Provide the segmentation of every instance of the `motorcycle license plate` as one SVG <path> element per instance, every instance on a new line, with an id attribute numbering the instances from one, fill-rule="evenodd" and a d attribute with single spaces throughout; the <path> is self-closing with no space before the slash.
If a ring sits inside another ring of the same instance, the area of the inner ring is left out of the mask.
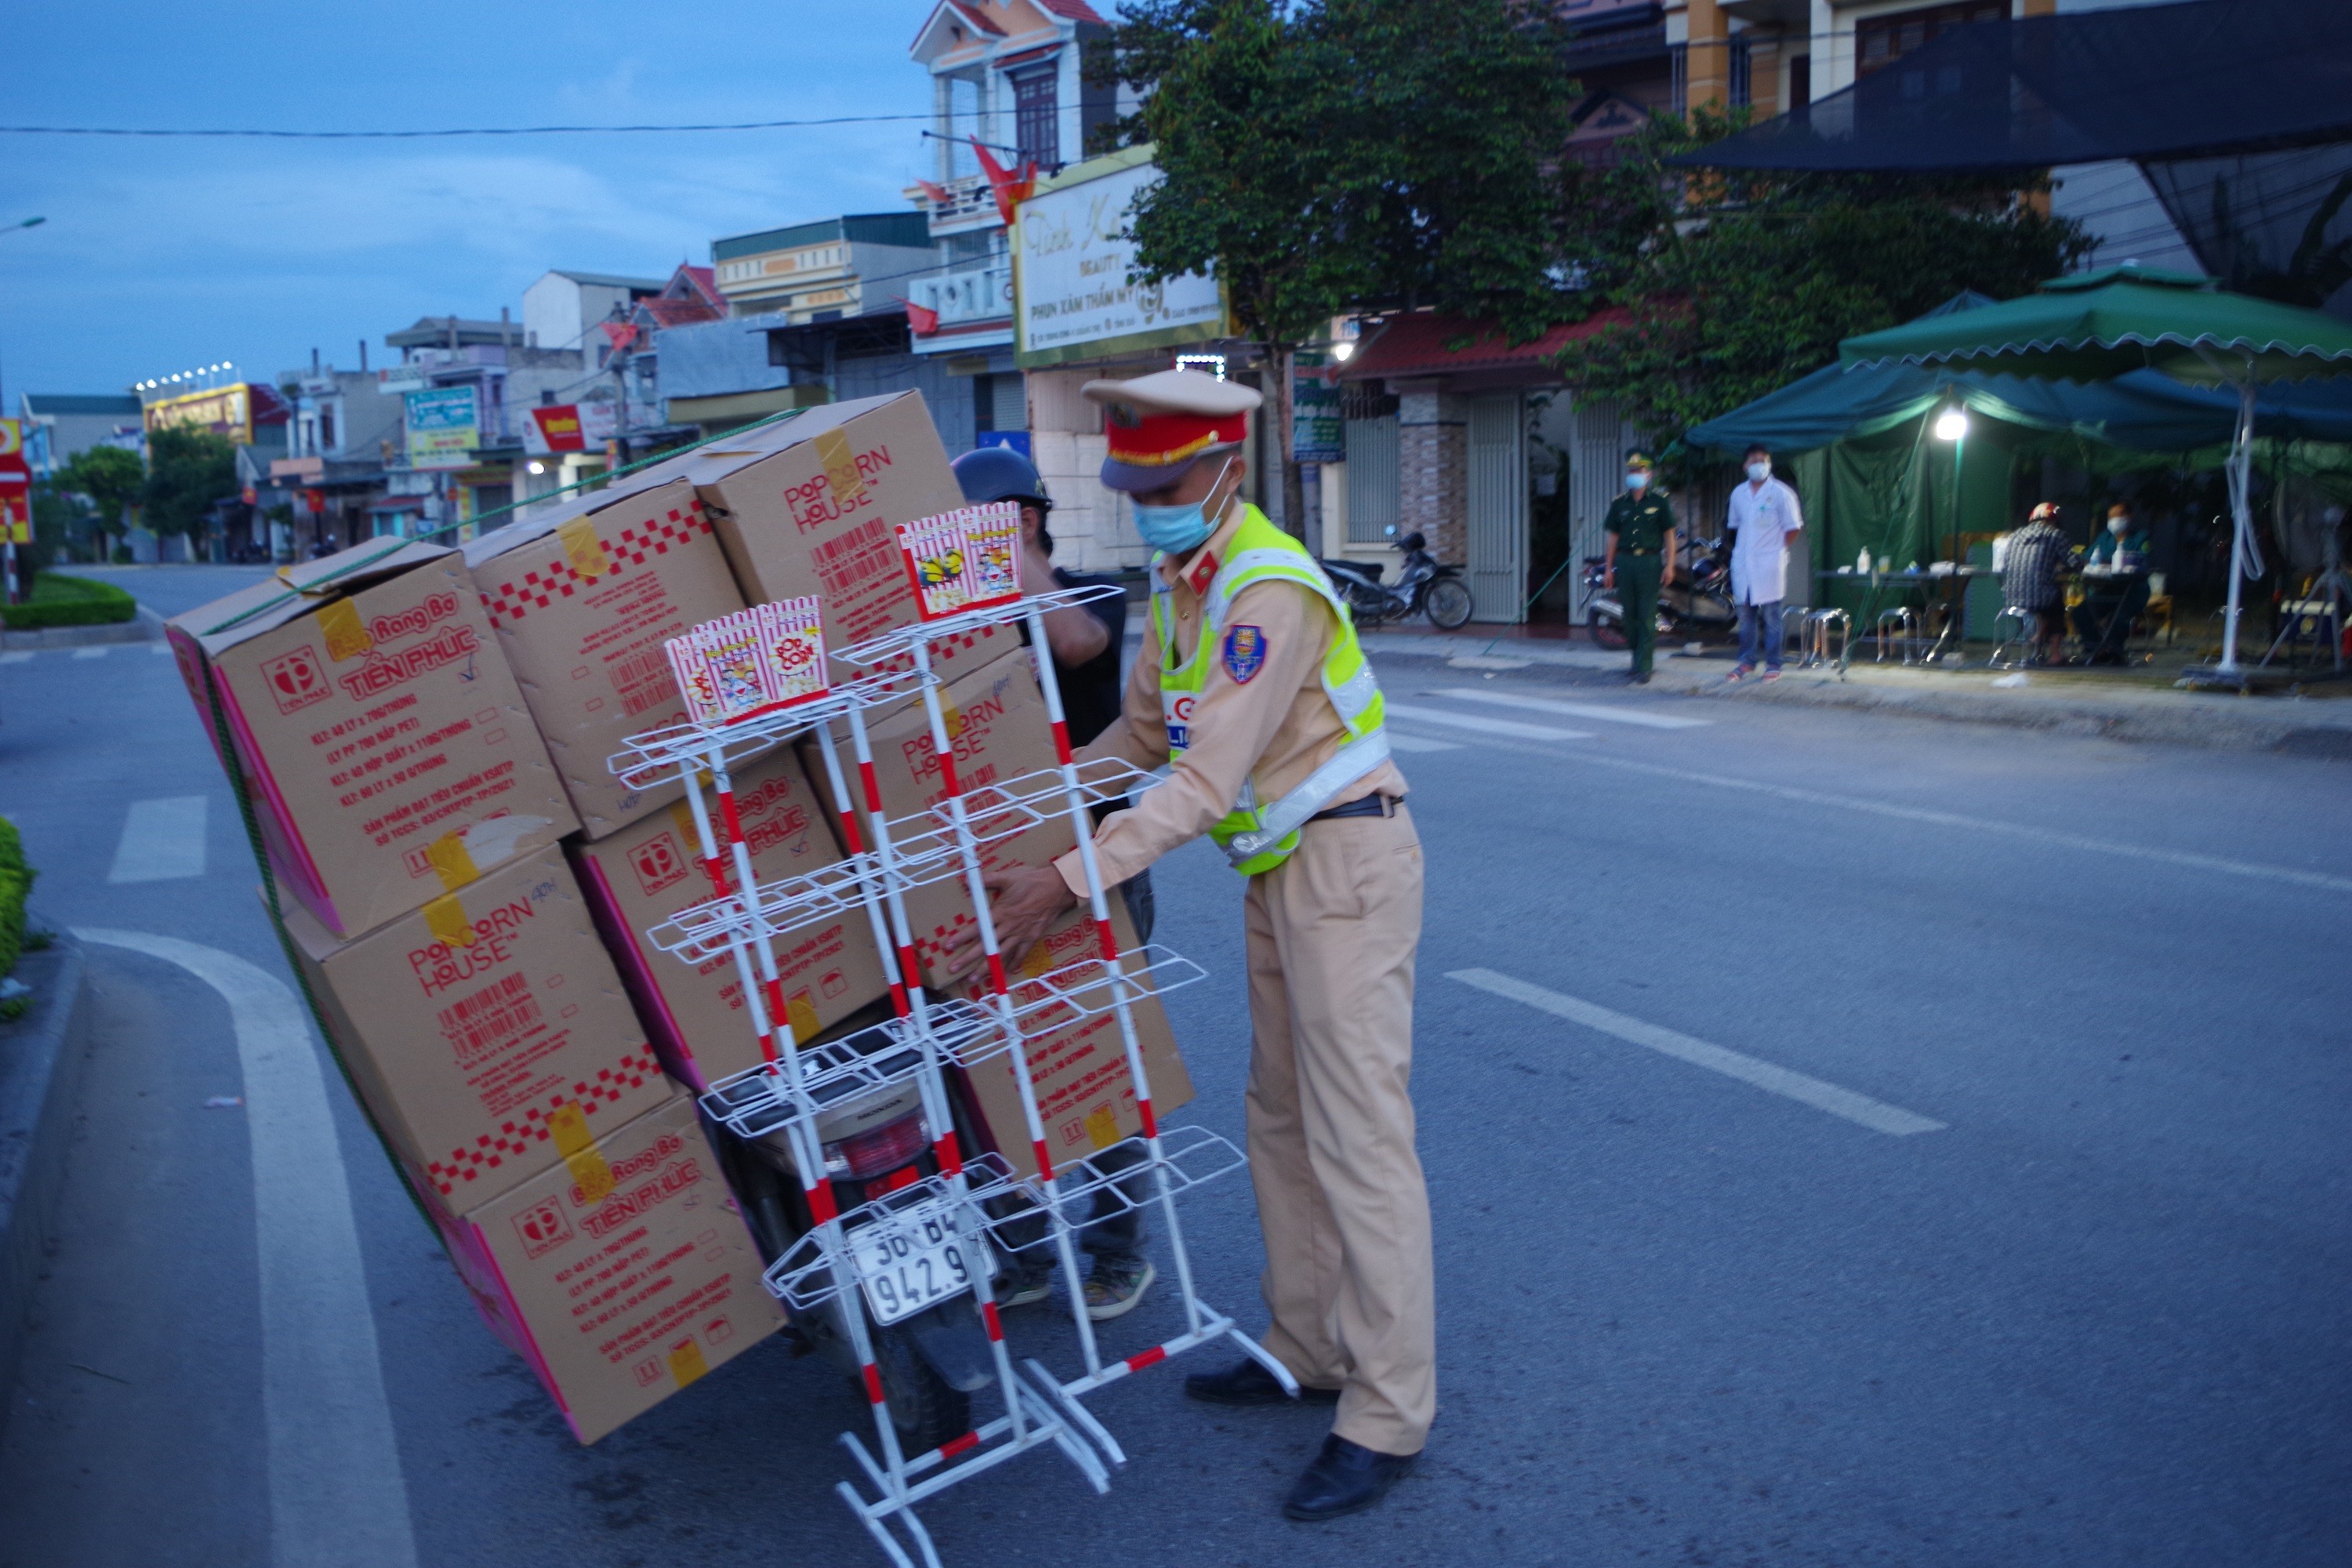
<path id="1" fill-rule="evenodd" d="M 969 1289 L 972 1281 L 962 1245 L 939 1215 L 918 1213 L 881 1219 L 852 1232 L 847 1238 L 874 1321 L 885 1326 Z"/>

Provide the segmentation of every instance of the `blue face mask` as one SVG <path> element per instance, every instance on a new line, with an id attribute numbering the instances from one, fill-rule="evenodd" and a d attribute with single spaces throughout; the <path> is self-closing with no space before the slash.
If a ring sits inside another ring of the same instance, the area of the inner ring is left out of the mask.
<path id="1" fill-rule="evenodd" d="M 1202 502 L 1176 505 L 1152 506 L 1137 503 L 1132 508 L 1139 534 L 1153 549 L 1173 556 L 1182 556 L 1198 547 L 1213 532 L 1215 524 L 1207 515 Z M 1209 491 L 1213 497 L 1223 483 L 1228 462 Z"/>

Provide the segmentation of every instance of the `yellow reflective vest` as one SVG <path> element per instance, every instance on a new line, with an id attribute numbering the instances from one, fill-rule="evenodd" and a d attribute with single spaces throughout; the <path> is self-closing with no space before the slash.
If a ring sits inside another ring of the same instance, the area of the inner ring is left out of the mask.
<path id="1" fill-rule="evenodd" d="M 1391 752 L 1384 727 L 1384 700 L 1355 634 L 1351 616 L 1317 562 L 1295 538 L 1277 528 L 1255 506 L 1245 506 L 1244 518 L 1204 595 L 1204 626 L 1189 659 L 1179 660 L 1166 584 L 1155 571 L 1150 616 L 1160 651 L 1161 704 L 1172 760 L 1186 751 L 1190 733 L 1179 706 L 1203 689 L 1232 602 L 1245 587 L 1265 581 L 1287 581 L 1322 599 L 1331 608 L 1337 631 L 1319 671 L 1324 689 L 1350 739 L 1298 785 L 1271 804 L 1256 800 L 1254 782 L 1245 782 L 1235 807 L 1209 830 L 1237 871 L 1254 876 L 1279 866 L 1297 847 L 1299 828 L 1346 788 L 1384 762 Z"/>

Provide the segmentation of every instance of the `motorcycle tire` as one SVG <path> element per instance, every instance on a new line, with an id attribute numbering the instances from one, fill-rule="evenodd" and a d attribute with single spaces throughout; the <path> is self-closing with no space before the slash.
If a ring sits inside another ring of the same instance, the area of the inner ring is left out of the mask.
<path id="1" fill-rule="evenodd" d="M 1588 612 L 1588 632 L 1591 641 L 1598 647 L 1612 651 L 1622 651 L 1630 646 L 1630 640 L 1619 617 L 1596 606 Z"/>
<path id="2" fill-rule="evenodd" d="M 886 1403 L 903 1453 L 910 1458 L 929 1451 L 972 1429 L 970 1396 L 949 1384 L 929 1364 L 908 1330 L 896 1326 L 872 1330 L 874 1352 L 883 1385 Z"/>
<path id="3" fill-rule="evenodd" d="M 1475 611 L 1475 601 L 1468 587 L 1456 578 L 1438 578 L 1431 583 L 1424 595 L 1423 607 L 1431 623 L 1441 629 L 1454 630 L 1468 623 Z"/>

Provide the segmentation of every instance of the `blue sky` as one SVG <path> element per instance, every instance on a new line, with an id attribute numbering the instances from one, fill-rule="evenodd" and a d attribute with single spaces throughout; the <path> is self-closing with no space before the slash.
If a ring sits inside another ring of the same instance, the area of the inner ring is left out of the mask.
<path id="1" fill-rule="evenodd" d="M 549 267 L 663 276 L 680 259 L 706 262 L 710 238 L 852 211 L 902 210 L 902 186 L 926 170 L 919 121 L 765 132 L 326 142 L 0 136 L 0 226 L 39 214 L 45 226 L 0 234 L 0 389 L 12 414 L 18 392 L 95 393 L 226 358 L 257 379 L 305 364 L 314 345 L 331 363 L 352 367 L 362 335 L 381 364 L 383 335 L 429 313 L 493 318 Z M 929 79 L 905 53 L 929 0 L 703 0 L 690 7 L 577 0 L 192 5 L 79 0 L 69 5 L 8 5 L 0 123 L 332 129 L 759 120 L 929 111 Z"/>

